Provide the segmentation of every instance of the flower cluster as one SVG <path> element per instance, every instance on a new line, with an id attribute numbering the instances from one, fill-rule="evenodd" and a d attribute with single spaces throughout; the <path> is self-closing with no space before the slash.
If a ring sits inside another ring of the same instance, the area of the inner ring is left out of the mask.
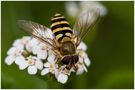
<path id="1" fill-rule="evenodd" d="M 65 8 L 67 12 L 68 15 L 73 18 L 79 15 L 81 14 L 79 13 L 82 13 L 90 9 L 97 8 L 100 10 L 100 16 L 102 17 L 106 15 L 107 13 L 107 9 L 102 3 L 95 1 L 83 1 L 77 2 L 69 1 L 71 2 L 66 2 L 65 4 Z"/>
<path id="2" fill-rule="evenodd" d="M 88 66 L 90 65 L 90 61 L 86 53 L 85 52 L 87 48 L 87 46 L 82 41 L 80 44 L 77 48 L 77 52 L 79 56 L 79 60 L 75 65 L 76 68 L 77 66 L 77 70 L 76 70 L 73 68 L 69 69 L 71 70 L 66 69 L 66 65 L 61 65 L 63 66 L 58 65 L 57 60 L 57 58 L 52 49 L 48 48 L 48 46 L 34 38 L 30 36 L 25 36 L 20 39 L 15 40 L 12 47 L 8 50 L 7 55 L 8 55 L 5 60 L 5 63 L 8 65 L 10 65 L 14 63 L 17 65 L 18 65 L 19 69 L 22 70 L 27 69 L 27 70 L 30 75 L 34 75 L 39 71 L 41 72 L 41 76 L 45 75 L 49 73 L 53 74 L 56 78 L 58 82 L 63 83 L 63 84 L 67 82 L 68 78 L 71 74 L 71 72 L 75 72 L 77 75 L 82 74 L 85 70 L 87 73 L 87 69 L 86 66 Z"/>

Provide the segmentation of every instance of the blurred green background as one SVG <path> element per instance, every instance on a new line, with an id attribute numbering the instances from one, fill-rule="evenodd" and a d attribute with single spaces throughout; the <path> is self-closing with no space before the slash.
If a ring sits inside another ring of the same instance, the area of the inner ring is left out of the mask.
<path id="1" fill-rule="evenodd" d="M 17 20 L 23 19 L 27 20 L 31 20 L 40 23 L 49 27 L 50 25 L 50 18 L 57 12 L 61 12 L 67 17 L 68 17 L 65 10 L 65 5 L 64 7 L 65 2 L 58 2 L 60 1 L 54 2 L 45 1 L 43 2 L 28 2 L 20 1 L 22 2 L 12 1 L 2 1 L 1 5 L 2 9 L 2 18 L 2 49 L 1 69 L 2 67 L 1 76 L 1 80 L 2 88 L 58 88 L 82 88 L 90 88 L 99 89 L 112 88 L 110 89 L 119 88 L 134 88 L 134 27 L 134 2 L 126 1 L 120 1 L 122 2 L 115 1 L 111 2 L 111 1 L 100 2 L 104 5 L 105 5 L 108 10 L 108 14 L 103 18 L 101 18 L 100 22 L 96 26 L 95 30 L 88 34 L 84 40 L 87 45 L 88 45 L 88 49 L 87 52 L 91 60 L 92 65 L 88 68 L 88 72 L 78 76 L 74 75 L 73 75 L 65 85 L 59 83 L 54 79 L 49 76 L 47 76 L 40 78 L 36 76 L 30 76 L 27 72 L 26 70 L 22 71 L 20 71 L 18 67 L 14 64 L 10 66 L 9 66 L 4 63 L 4 58 L 5 60 L 7 50 L 11 47 L 14 40 L 28 34 L 24 33 L 26 32 L 21 31 L 17 25 Z M 74 21 L 69 18 L 67 18 L 73 27 Z"/>

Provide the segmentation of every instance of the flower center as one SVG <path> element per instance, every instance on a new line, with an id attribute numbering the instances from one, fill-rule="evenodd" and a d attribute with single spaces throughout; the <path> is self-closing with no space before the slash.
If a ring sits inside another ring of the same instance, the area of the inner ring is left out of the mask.
<path id="1" fill-rule="evenodd" d="M 55 69 L 55 67 L 52 63 L 50 66 L 50 72 L 54 73 Z"/>
<path id="2" fill-rule="evenodd" d="M 36 62 L 33 60 L 28 60 L 28 62 L 31 66 L 32 65 Z"/>

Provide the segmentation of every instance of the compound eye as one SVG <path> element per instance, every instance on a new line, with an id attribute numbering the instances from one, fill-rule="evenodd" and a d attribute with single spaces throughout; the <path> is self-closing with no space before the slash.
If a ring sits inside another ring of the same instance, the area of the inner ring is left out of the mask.
<path id="1" fill-rule="evenodd" d="M 79 58 L 78 55 L 75 55 L 74 57 L 75 63 L 77 63 Z"/>
<path id="2" fill-rule="evenodd" d="M 66 65 L 68 65 L 70 62 L 70 58 L 69 57 L 65 57 L 62 59 L 62 63 Z"/>
<path id="3" fill-rule="evenodd" d="M 69 60 L 62 60 L 62 63 L 66 65 L 70 64 L 69 63 Z"/>

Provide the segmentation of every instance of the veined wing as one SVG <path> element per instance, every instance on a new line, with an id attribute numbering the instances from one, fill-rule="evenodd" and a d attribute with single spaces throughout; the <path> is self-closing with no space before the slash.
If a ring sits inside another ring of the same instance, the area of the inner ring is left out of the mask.
<path id="1" fill-rule="evenodd" d="M 34 22 L 25 20 L 18 20 L 19 27 L 21 28 L 30 34 L 34 37 L 41 41 L 52 48 L 52 49 L 56 49 L 57 48 L 54 38 L 54 36 L 50 29 L 44 26 Z"/>
<path id="2" fill-rule="evenodd" d="M 98 19 L 100 15 L 99 16 L 100 12 L 99 14 L 99 9 L 91 9 L 86 12 L 80 15 L 77 20 L 75 24 L 73 29 L 74 31 L 73 30 L 75 37 L 74 37 L 76 40 L 76 46 L 78 46 L 82 40 L 86 35 L 94 26 Z"/>

